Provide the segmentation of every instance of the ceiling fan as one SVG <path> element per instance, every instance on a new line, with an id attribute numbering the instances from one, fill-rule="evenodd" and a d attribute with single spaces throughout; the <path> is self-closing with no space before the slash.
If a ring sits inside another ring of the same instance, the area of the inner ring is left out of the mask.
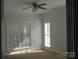
<path id="1" fill-rule="evenodd" d="M 47 10 L 47 8 L 42 7 L 48 4 L 44 3 L 40 3 L 42 4 L 37 3 L 40 1 L 34 0 L 30 1 L 32 2 L 28 2 L 25 4 L 31 6 L 29 7 L 24 8 L 21 10 L 25 10 L 31 8 L 32 8 L 32 11 L 35 12 L 39 9 Z"/>

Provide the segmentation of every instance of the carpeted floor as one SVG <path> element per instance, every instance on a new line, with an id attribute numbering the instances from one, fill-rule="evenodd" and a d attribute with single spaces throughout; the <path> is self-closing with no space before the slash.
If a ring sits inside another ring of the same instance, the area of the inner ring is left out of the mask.
<path id="1" fill-rule="evenodd" d="M 66 57 L 60 56 L 56 56 L 56 54 L 54 53 L 42 50 L 41 51 L 37 50 L 38 51 L 33 51 L 27 52 L 23 54 L 19 54 L 7 55 L 6 58 L 9 59 L 68 59 Z"/>

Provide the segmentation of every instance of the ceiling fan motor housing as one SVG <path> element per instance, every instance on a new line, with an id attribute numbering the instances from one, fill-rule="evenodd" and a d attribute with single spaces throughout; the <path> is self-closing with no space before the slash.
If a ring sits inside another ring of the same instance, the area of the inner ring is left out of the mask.
<path id="1" fill-rule="evenodd" d="M 38 6 L 36 2 L 33 2 L 32 4 L 35 9 L 37 9 Z"/>

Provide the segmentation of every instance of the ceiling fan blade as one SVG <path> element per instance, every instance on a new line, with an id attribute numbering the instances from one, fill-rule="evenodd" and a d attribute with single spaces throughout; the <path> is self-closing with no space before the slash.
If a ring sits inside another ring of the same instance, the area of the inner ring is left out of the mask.
<path id="1" fill-rule="evenodd" d="M 47 8 L 42 7 L 38 7 L 38 8 L 47 10 Z"/>
<path id="2" fill-rule="evenodd" d="M 23 10 L 28 9 L 33 7 L 27 7 L 22 9 Z"/>
<path id="3" fill-rule="evenodd" d="M 39 6 L 48 5 L 45 3 L 41 4 L 39 4 Z"/>

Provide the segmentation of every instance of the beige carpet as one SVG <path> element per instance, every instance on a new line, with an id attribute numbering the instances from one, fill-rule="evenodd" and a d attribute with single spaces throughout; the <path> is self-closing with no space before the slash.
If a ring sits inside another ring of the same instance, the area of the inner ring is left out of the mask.
<path id="1" fill-rule="evenodd" d="M 23 54 L 19 54 L 7 55 L 6 58 L 9 59 L 68 59 L 62 56 L 56 56 L 56 54 L 54 53 L 42 50 L 42 51 L 37 50 L 36 52 L 34 51 L 27 52 Z"/>

